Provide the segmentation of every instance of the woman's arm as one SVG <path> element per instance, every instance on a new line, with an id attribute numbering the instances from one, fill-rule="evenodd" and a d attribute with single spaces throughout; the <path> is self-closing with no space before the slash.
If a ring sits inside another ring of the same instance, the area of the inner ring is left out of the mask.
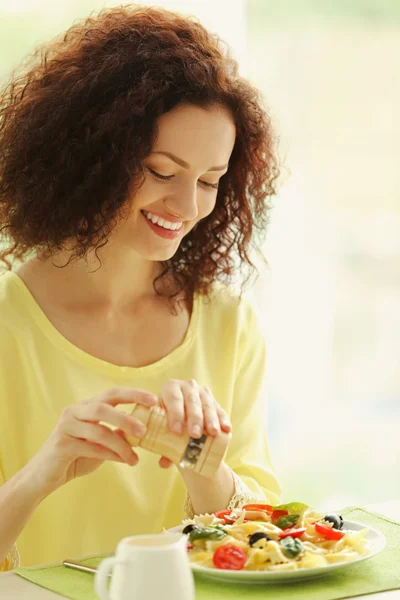
<path id="1" fill-rule="evenodd" d="M 266 345 L 264 337 L 260 329 L 257 316 L 250 303 L 244 301 L 241 334 L 238 346 L 238 361 L 234 389 L 231 415 L 232 425 L 232 441 L 228 448 L 226 462 L 240 479 L 243 485 L 242 496 L 244 489 L 254 499 L 265 501 L 270 504 L 276 504 L 280 502 L 281 487 L 272 465 L 267 441 L 266 418 L 267 403 L 264 384 L 266 367 Z M 248 498 L 244 498 L 244 503 L 249 502 Z"/>
<path id="2" fill-rule="evenodd" d="M 213 479 L 208 479 L 188 469 L 179 469 L 184 482 L 193 508 L 188 512 L 194 512 L 194 514 L 202 514 L 215 512 L 227 506 L 235 492 L 235 486 L 233 474 L 230 468 L 223 462 Z"/>
<path id="3" fill-rule="evenodd" d="M 139 403 L 149 407 L 155 405 L 156 397 L 142 390 L 121 387 L 109 390 L 90 400 L 75 404 L 64 409 L 53 431 L 35 456 L 0 487 L 0 567 L 7 557 L 16 540 L 40 502 L 54 491 L 74 478 L 91 473 L 101 465 L 105 459 L 132 465 L 137 463 L 138 458 L 126 440 L 124 435 L 134 435 L 142 438 L 145 433 L 142 424 L 136 419 L 115 408 L 119 404 L 130 404 Z M 100 423 L 106 423 L 119 429 L 114 431 Z"/>
<path id="4" fill-rule="evenodd" d="M 262 388 L 265 372 L 266 352 L 265 341 L 260 331 L 256 315 L 249 302 L 244 302 L 242 309 L 241 334 L 238 341 L 237 355 L 238 356 L 231 413 L 232 427 L 232 437 L 225 460 L 213 481 L 190 472 L 180 471 L 187 487 L 188 497 L 185 508 L 188 517 L 196 514 L 241 506 L 252 501 L 265 502 L 272 504 L 279 503 L 281 488 L 272 466 L 267 443 L 265 421 L 266 404 Z"/>
<path id="5" fill-rule="evenodd" d="M 24 467 L 9 480 L 0 487 L 0 568 L 9 554 L 14 544 L 34 511 L 46 495 L 37 484 L 33 475 L 27 467 Z"/>

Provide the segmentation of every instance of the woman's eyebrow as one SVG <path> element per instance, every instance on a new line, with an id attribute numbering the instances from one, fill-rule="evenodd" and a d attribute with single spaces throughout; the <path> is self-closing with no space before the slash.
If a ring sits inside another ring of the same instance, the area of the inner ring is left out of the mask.
<path id="1" fill-rule="evenodd" d="M 167 156 L 169 158 L 177 164 L 182 167 L 186 169 L 190 169 L 190 165 L 187 162 L 171 153 L 166 151 L 155 151 L 151 153 L 154 154 L 159 154 Z M 228 166 L 228 164 L 224 165 L 211 167 L 207 172 L 214 171 L 218 171 L 226 169 Z"/>

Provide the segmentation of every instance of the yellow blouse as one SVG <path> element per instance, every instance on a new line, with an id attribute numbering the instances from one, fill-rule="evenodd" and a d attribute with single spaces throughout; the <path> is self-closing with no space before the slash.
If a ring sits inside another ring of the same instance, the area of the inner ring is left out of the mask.
<path id="1" fill-rule="evenodd" d="M 19 276 L 13 272 L 0 272 L 0 485 L 20 470 L 39 449 L 53 429 L 64 407 L 96 395 L 116 385 L 136 387 L 158 394 L 162 384 L 171 378 L 184 379 L 194 378 L 200 385 L 208 386 L 232 420 L 233 436 L 225 460 L 236 475 L 236 492 L 273 503 L 279 502 L 280 487 L 271 465 L 263 423 L 266 404 L 260 394 L 265 358 L 265 344 L 259 330 L 255 313 L 248 302 L 235 296 L 225 288 L 217 287 L 210 302 L 196 294 L 189 327 L 183 343 L 164 358 L 148 366 L 137 368 L 117 366 L 87 354 L 64 338 L 47 318 Z M 106 461 L 95 473 L 74 480 L 55 491 L 39 505 L 17 541 L 22 564 L 29 565 L 61 561 L 68 557 L 77 557 L 113 551 L 121 538 L 135 534 L 156 532 L 180 524 L 187 491 L 177 469 L 162 470 L 158 465 L 158 457 L 138 448 L 140 461 L 136 467 Z M 16 559 L 15 547 L 2 565 L 3 569 L 13 567 Z"/>

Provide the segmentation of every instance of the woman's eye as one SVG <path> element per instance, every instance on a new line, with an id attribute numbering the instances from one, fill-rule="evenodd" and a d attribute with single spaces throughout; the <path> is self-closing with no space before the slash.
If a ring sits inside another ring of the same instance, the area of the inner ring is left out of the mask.
<path id="1" fill-rule="evenodd" d="M 149 167 L 146 167 L 147 169 L 153 177 L 159 180 L 165 181 L 169 181 L 175 176 L 171 175 L 167 176 L 168 175 L 163 175 L 157 172 L 153 169 Z M 208 188 L 218 189 L 218 182 L 216 183 L 212 183 L 201 180 L 198 180 L 199 183 L 205 187 Z"/>
<path id="2" fill-rule="evenodd" d="M 168 181 L 172 179 L 173 175 L 168 176 L 164 175 L 162 175 L 158 173 L 149 167 L 147 167 L 148 171 L 157 179 L 165 181 Z"/>
<path id="3" fill-rule="evenodd" d="M 219 185 L 219 183 L 218 182 L 214 184 L 215 183 L 204 182 L 206 181 L 199 180 L 199 184 L 200 182 L 203 186 L 215 189 L 218 189 Z"/>

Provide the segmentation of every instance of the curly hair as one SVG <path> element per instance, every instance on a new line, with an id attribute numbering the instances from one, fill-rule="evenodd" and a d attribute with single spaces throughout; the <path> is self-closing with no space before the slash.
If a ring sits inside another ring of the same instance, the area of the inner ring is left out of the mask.
<path id="1" fill-rule="evenodd" d="M 143 180 L 143 160 L 150 154 L 157 130 L 157 119 L 182 102 L 201 106 L 222 105 L 231 112 L 236 126 L 236 138 L 227 173 L 221 179 L 214 210 L 183 239 L 175 255 L 162 263 L 162 273 L 153 282 L 155 291 L 171 299 L 182 291 L 190 297 L 195 292 L 208 296 L 216 279 L 229 282 L 246 267 L 251 273 L 256 269 L 250 257 L 250 249 L 259 247 L 255 235 L 265 233 L 279 169 L 270 117 L 263 107 L 259 92 L 238 74 L 238 66 L 218 37 L 210 33 L 195 19 L 161 9 L 131 5 L 105 10 L 73 26 L 62 36 L 34 52 L 19 75 L 14 75 L 0 95 L 0 230 L 7 245 L 0 254 L 0 260 L 10 269 L 14 260 L 24 260 L 32 251 L 43 257 L 51 257 L 73 240 L 73 259 L 85 256 L 90 249 L 98 249 L 106 244 L 131 191 L 137 189 Z M 174 293 L 163 294 L 161 282 L 168 276 L 178 285 Z"/>

